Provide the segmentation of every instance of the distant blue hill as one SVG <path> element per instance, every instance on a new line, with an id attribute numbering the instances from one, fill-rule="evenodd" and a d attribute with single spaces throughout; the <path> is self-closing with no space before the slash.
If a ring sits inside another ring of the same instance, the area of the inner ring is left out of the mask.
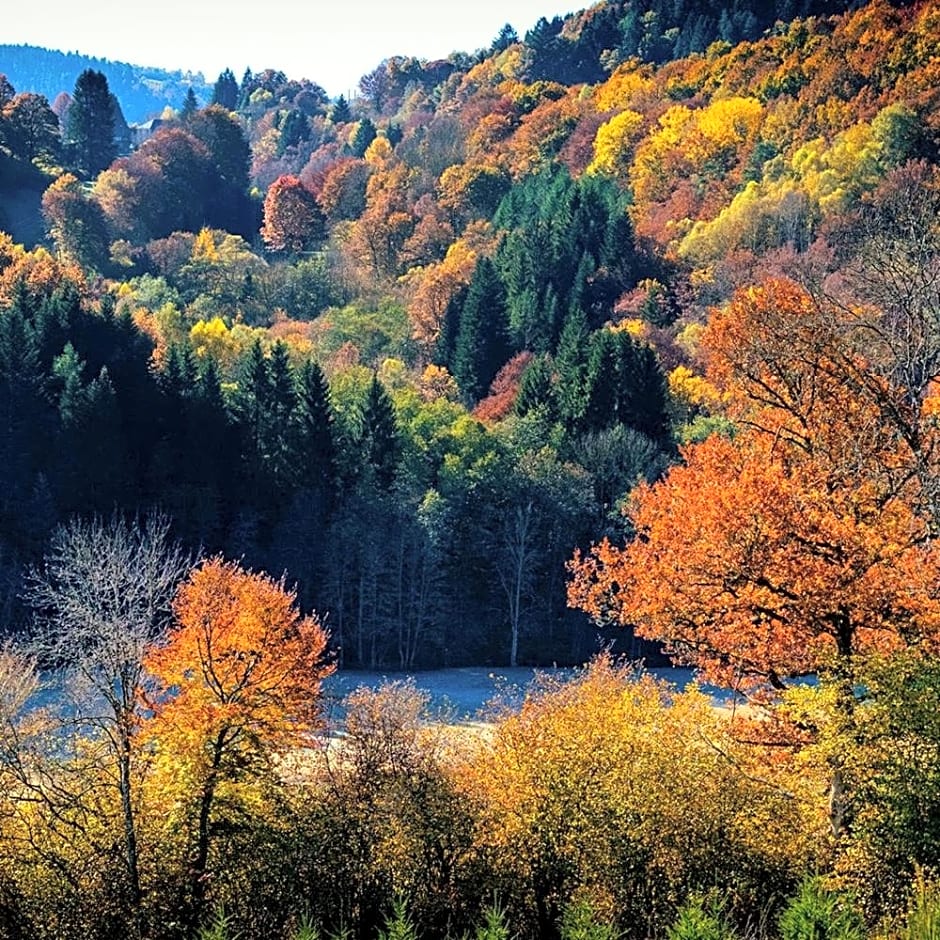
<path id="1" fill-rule="evenodd" d="M 207 81 L 203 75 L 110 61 L 73 52 L 65 53 L 34 46 L 0 44 L 0 74 L 4 74 L 17 92 L 32 92 L 44 95 L 51 105 L 60 92 L 72 93 L 78 76 L 84 69 L 92 68 L 105 74 L 111 91 L 119 100 L 126 122 L 140 123 L 158 115 L 168 105 L 175 109 L 180 109 L 190 86 L 201 105 L 209 103 L 216 76 Z"/>

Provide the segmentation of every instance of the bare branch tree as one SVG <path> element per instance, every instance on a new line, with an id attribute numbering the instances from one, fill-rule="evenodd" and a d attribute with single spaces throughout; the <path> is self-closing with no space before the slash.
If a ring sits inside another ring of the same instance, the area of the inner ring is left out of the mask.
<path id="1" fill-rule="evenodd" d="M 142 520 L 128 521 L 116 514 L 108 520 L 76 518 L 54 531 L 42 568 L 29 571 L 25 597 L 35 611 L 33 652 L 44 666 L 61 672 L 63 694 L 69 696 L 79 728 L 102 737 L 106 758 L 116 773 L 124 832 L 124 856 L 132 901 L 136 909 L 141 899 L 137 833 L 133 792 L 133 739 L 139 723 L 144 677 L 142 662 L 146 647 L 165 631 L 171 616 L 171 602 L 177 586 L 193 562 L 171 536 L 169 518 L 156 512 Z"/>

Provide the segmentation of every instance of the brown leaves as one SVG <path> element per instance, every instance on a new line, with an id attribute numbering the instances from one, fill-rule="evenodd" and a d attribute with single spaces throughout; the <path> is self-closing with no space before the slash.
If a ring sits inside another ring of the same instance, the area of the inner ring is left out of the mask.
<path id="1" fill-rule="evenodd" d="M 264 205 L 264 223 L 261 230 L 262 238 L 269 247 L 275 250 L 301 251 L 322 240 L 324 234 L 325 218 L 319 204 L 314 196 L 296 176 L 286 175 L 278 178 L 268 191 Z"/>

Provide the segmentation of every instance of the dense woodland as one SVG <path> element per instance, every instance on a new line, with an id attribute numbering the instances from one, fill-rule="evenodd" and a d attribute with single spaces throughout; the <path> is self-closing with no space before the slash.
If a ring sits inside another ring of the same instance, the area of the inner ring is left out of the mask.
<path id="1" fill-rule="evenodd" d="M 0 937 L 314 937 L 320 930 L 353 936 L 604 937 L 933 937 L 940 911 L 938 648 L 940 641 L 940 490 L 940 3 L 636 3 L 623 0 L 495 36 L 490 48 L 430 62 L 394 56 L 376 65 L 350 101 L 277 71 L 219 76 L 204 107 L 194 94 L 133 143 L 106 68 L 87 68 L 55 102 L 0 77 L 0 200 L 11 231 L 0 238 L 0 626 L 12 639 L 0 659 L 0 818 L 10 840 L 0 855 Z M 668 653 L 748 697 L 748 707 L 725 716 L 697 693 L 674 695 L 601 656 L 570 686 L 543 689 L 480 736 L 428 727 L 411 686 L 352 696 L 343 746 L 305 749 L 319 723 L 319 682 L 335 665 L 409 669 L 459 664 L 582 663 L 609 642 L 632 658 Z M 81 707 L 68 756 L 47 743 L 63 716 L 26 710 L 38 666 L 76 665 L 106 703 L 105 716 Z M 29 192 L 43 231 L 30 240 Z"/>
<path id="2" fill-rule="evenodd" d="M 219 77 L 207 108 L 190 96 L 179 113 L 124 157 L 119 106 L 103 72 L 87 70 L 55 111 L 38 95 L 4 84 L 0 179 L 8 193 L 42 179 L 46 245 L 3 245 L 4 441 L 9 482 L 3 493 L 2 605 L 8 630 L 25 614 L 17 599 L 23 568 L 40 557 L 52 528 L 75 513 L 164 509 L 187 545 L 225 554 L 297 581 L 302 602 L 325 616 L 344 664 L 414 667 L 479 662 L 578 662 L 596 645 L 596 632 L 566 607 L 564 561 L 595 538 L 624 531 L 619 505 L 639 479 L 655 479 L 677 456 L 677 444 L 705 435 L 726 419 L 699 387 L 696 335 L 709 307 L 763 276 L 806 269 L 818 280 L 843 271 L 852 214 L 873 201 L 893 170 L 935 157 L 931 6 L 870 5 L 840 18 L 807 8 L 810 18 L 767 23 L 743 5 L 710 17 L 692 4 L 640 10 L 610 3 L 561 22 L 540 22 L 522 41 L 504 29 L 489 50 L 430 63 L 393 57 L 362 78 L 361 98 L 329 102 L 319 85 L 275 72 Z M 674 24 L 696 24 L 694 41 Z"/>

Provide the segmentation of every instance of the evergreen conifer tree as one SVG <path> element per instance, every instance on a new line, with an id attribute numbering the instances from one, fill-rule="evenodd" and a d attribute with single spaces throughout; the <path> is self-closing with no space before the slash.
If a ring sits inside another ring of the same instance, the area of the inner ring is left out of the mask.
<path id="1" fill-rule="evenodd" d="M 281 123 L 276 152 L 278 156 L 283 156 L 288 149 L 296 146 L 303 141 L 308 139 L 310 135 L 310 129 L 306 116 L 298 109 L 294 108 L 289 111 Z"/>
<path id="2" fill-rule="evenodd" d="M 354 156 L 358 158 L 362 158 L 371 144 L 375 139 L 377 135 L 376 127 L 369 117 L 364 117 L 359 123 L 350 143 L 350 147 Z"/>
<path id="3" fill-rule="evenodd" d="M 298 463 L 298 475 L 302 486 L 319 490 L 329 496 L 333 496 L 336 486 L 337 464 L 337 451 L 334 427 L 334 418 L 329 398 L 329 389 L 321 368 L 313 359 L 307 359 L 297 376 L 297 408 L 295 420 L 296 436 L 295 458 Z"/>
<path id="4" fill-rule="evenodd" d="M 73 149 L 75 166 L 87 177 L 91 178 L 110 165 L 116 156 L 114 112 L 107 80 L 102 72 L 86 69 L 79 75 L 75 85 L 68 117 L 66 138 Z"/>
<path id="5" fill-rule="evenodd" d="M 272 395 L 271 381 L 265 356 L 260 340 L 256 340 L 250 347 L 240 363 L 237 372 L 237 391 L 234 397 L 234 416 L 241 443 L 242 464 L 245 470 L 249 499 L 263 499 L 270 491 L 266 453 L 266 427 Z"/>
<path id="6" fill-rule="evenodd" d="M 297 403 L 297 392 L 287 346 L 280 340 L 273 345 L 268 363 L 268 371 L 270 396 L 264 420 L 263 434 L 265 459 L 271 475 L 282 490 L 289 486 L 297 471 L 292 444 L 292 431 Z"/>
<path id="7" fill-rule="evenodd" d="M 570 431 L 579 425 L 587 407 L 587 361 L 589 345 L 589 332 L 584 312 L 579 306 L 570 311 L 566 319 L 559 341 L 555 361 L 558 377 L 556 396 L 559 416 L 566 428 Z"/>
<path id="8" fill-rule="evenodd" d="M 617 407 L 619 397 L 622 391 L 619 387 L 620 376 L 620 353 L 619 344 L 614 334 L 607 328 L 595 333 L 591 338 L 586 380 L 586 406 L 581 425 L 581 430 L 598 431 L 611 426 L 617 422 Z"/>
<path id="9" fill-rule="evenodd" d="M 219 76 L 214 86 L 211 103 L 219 105 L 232 112 L 236 109 L 238 101 L 238 83 L 232 71 L 227 67 Z"/>
<path id="10" fill-rule="evenodd" d="M 192 479 L 201 485 L 207 497 L 207 503 L 222 502 L 224 496 L 237 491 L 237 484 L 232 480 L 233 469 L 238 467 L 239 452 L 237 431 L 231 420 L 224 400 L 218 368 L 213 357 L 207 357 L 201 365 L 188 407 L 191 446 Z M 217 519 L 205 518 L 200 521 L 199 538 L 207 544 L 211 541 L 209 530 Z M 216 506 L 216 513 L 224 512 L 224 506 Z"/>
<path id="11" fill-rule="evenodd" d="M 653 350 L 648 344 L 635 342 L 626 334 L 622 334 L 620 397 L 618 404 L 618 418 L 624 424 L 640 432 L 661 446 L 666 446 L 669 442 L 671 427 L 669 415 L 668 388 L 665 376 Z"/>
<path id="12" fill-rule="evenodd" d="M 360 452 L 364 467 L 369 472 L 380 489 L 389 490 L 395 479 L 401 446 L 393 402 L 377 377 L 374 373 L 362 410 L 361 427 L 359 442 Z"/>
<path id="13" fill-rule="evenodd" d="M 477 264 L 461 312 L 455 342 L 453 360 L 453 374 L 464 396 L 472 403 L 482 398 L 499 369 L 510 357 L 505 291 L 492 261 L 484 257 Z"/>
<path id="14" fill-rule="evenodd" d="M 53 430 L 51 409 L 46 399 L 41 364 L 33 335 L 25 316 L 14 306 L 0 314 L 0 452 L 3 456 L 3 485 L 0 489 L 0 528 L 15 542 L 23 540 L 34 525 L 28 514 L 30 496 L 36 484 L 43 453 L 49 445 Z"/>
<path id="15" fill-rule="evenodd" d="M 333 105 L 330 111 L 330 120 L 335 125 L 348 123 L 352 121 L 352 114 L 347 101 L 343 95 L 340 95 Z"/>
<path id="16" fill-rule="evenodd" d="M 555 400 L 551 359 L 547 354 L 533 358 L 522 375 L 515 405 L 516 414 L 523 416 L 532 412 L 541 411 L 550 421 L 555 419 L 557 410 Z"/>
<path id="17" fill-rule="evenodd" d="M 195 115 L 199 108 L 198 102 L 191 85 L 187 91 L 179 116 L 182 121 L 186 122 Z"/>

